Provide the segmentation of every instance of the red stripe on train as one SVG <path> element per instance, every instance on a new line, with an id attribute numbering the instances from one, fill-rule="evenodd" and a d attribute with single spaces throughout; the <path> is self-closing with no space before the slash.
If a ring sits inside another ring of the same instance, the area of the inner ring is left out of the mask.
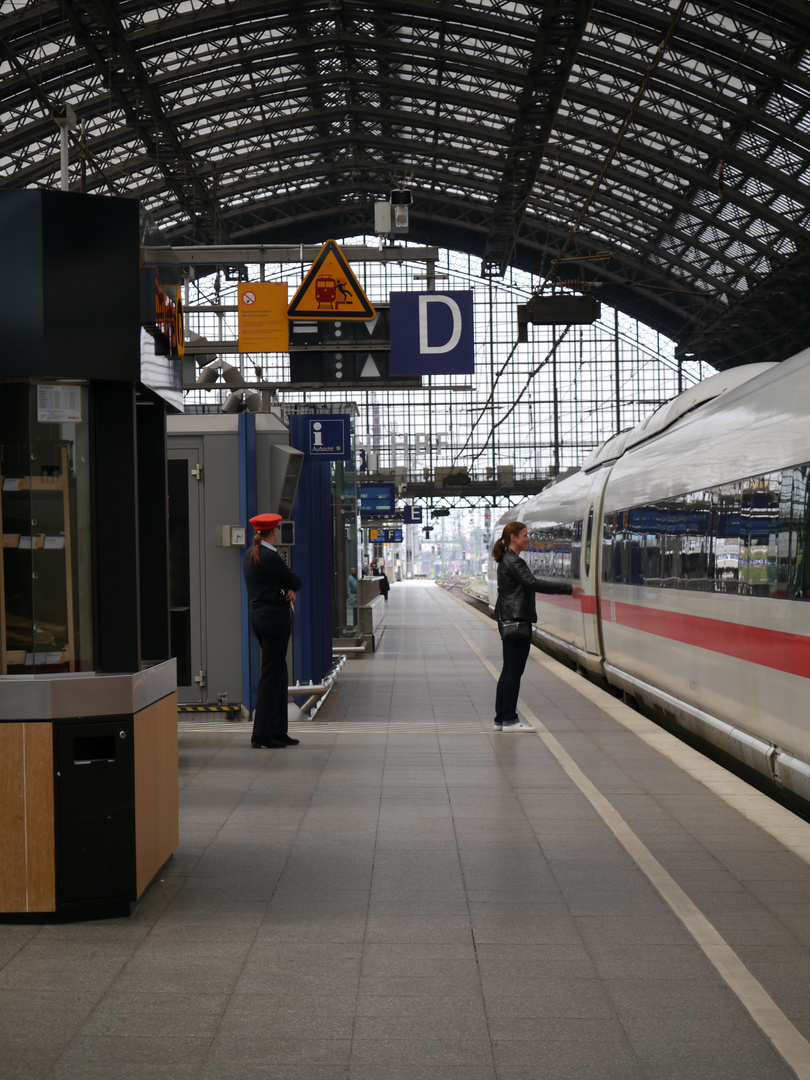
<path id="1" fill-rule="evenodd" d="M 602 599 L 599 604 L 603 624 L 611 623 L 696 647 L 805 678 L 810 678 L 810 637 L 752 626 Z M 580 606 L 584 614 L 596 614 L 596 600 L 592 595 L 576 598 L 537 594 L 537 600 L 562 607 Z"/>

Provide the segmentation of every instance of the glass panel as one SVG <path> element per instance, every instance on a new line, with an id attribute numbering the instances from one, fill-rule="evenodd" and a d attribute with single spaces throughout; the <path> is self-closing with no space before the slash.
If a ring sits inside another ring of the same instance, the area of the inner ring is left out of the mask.
<path id="1" fill-rule="evenodd" d="M 586 550 L 585 561 L 585 573 L 587 577 L 590 573 L 591 555 L 591 548 L 594 513 L 594 508 L 592 505 L 589 510 L 587 525 Z"/>
<path id="2" fill-rule="evenodd" d="M 742 518 L 741 484 L 733 484 L 722 487 L 713 494 L 714 577 L 716 590 L 734 594 L 742 590 L 747 560 L 747 550 Z"/>
<path id="3" fill-rule="evenodd" d="M 607 515 L 604 521 L 602 578 L 606 582 L 642 584 L 649 586 L 705 590 L 773 598 L 810 599 L 810 569 L 807 552 L 810 541 L 810 465 L 804 465 L 699 492 L 695 492 Z"/>
<path id="4" fill-rule="evenodd" d="M 758 477 L 744 484 L 741 496 L 741 526 L 743 549 L 743 563 L 741 576 L 742 590 L 749 595 L 786 595 L 784 584 L 774 591 L 772 584 L 776 569 L 772 548 L 775 550 L 779 528 L 780 473 L 770 476 Z"/>
<path id="5" fill-rule="evenodd" d="M 772 518 L 771 533 L 768 546 L 769 566 L 771 573 L 771 594 L 796 599 L 810 599 L 810 568 L 808 546 L 810 539 L 810 465 L 783 471 L 776 518 Z M 778 520 L 778 534 L 774 536 L 773 523 Z"/>
<path id="6" fill-rule="evenodd" d="M 357 632 L 358 615 L 357 610 L 357 584 L 360 567 L 357 503 L 357 476 L 354 460 L 335 462 L 333 466 L 333 495 L 335 570 L 333 589 L 333 634 L 335 638 L 348 637 L 353 638 Z M 394 579 L 391 567 L 384 564 L 383 568 L 390 581 Z M 387 565 L 390 547 L 386 547 L 384 559 Z"/>
<path id="7" fill-rule="evenodd" d="M 533 530 L 530 534 L 530 545 L 525 555 L 525 560 L 534 574 L 538 576 L 579 579 L 582 541 L 582 521 L 569 523 L 561 523 L 542 529 Z"/>
<path id="8" fill-rule="evenodd" d="M 0 572 L 0 640 L 0 671 L 11 674 L 88 670 L 93 668 L 92 603 L 92 555 L 90 539 L 90 491 L 86 387 L 71 385 L 8 383 L 0 385 L 0 474 L 2 478 L 2 515 L 3 557 Z"/>
<path id="9" fill-rule="evenodd" d="M 189 463 L 186 458 L 168 461 L 170 592 L 170 613 L 171 652 L 177 663 L 177 685 L 183 687 L 191 687 L 192 652 L 191 639 L 191 588 L 189 535 L 190 531 L 188 478 Z"/>

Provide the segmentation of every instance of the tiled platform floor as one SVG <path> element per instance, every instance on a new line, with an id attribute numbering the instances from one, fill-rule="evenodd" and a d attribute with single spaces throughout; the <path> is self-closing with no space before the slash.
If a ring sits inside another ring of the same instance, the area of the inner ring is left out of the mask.
<path id="1" fill-rule="evenodd" d="M 398 584 L 391 589 L 385 634 L 375 656 L 349 661 L 315 722 L 297 725 L 301 746 L 280 751 L 251 751 L 246 725 L 181 722 L 181 843 L 178 852 L 128 920 L 56 926 L 0 926 L 0 1078 L 16 1080 L 489 1080 L 781 1080 L 795 1075 L 603 817 L 613 813 L 676 882 L 777 1005 L 777 1027 L 801 1058 L 810 1029 L 810 864 L 752 821 L 762 800 L 710 766 L 717 793 L 662 754 L 655 730 L 630 731 L 617 703 L 531 659 L 522 686 L 527 709 L 551 734 L 504 736 L 491 731 L 492 706 L 500 646 L 493 626 L 434 587 Z M 784 823 L 798 848 L 810 847 L 810 827 L 785 817 Z"/>

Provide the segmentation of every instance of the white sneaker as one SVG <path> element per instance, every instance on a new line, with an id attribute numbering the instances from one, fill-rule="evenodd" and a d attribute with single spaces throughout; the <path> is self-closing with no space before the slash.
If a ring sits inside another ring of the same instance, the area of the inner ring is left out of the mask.
<path id="1" fill-rule="evenodd" d="M 519 721 L 509 724 L 503 724 L 502 729 L 502 733 L 521 732 L 533 732 L 536 730 L 529 725 L 525 724 L 521 721 Z"/>
<path id="2" fill-rule="evenodd" d="M 503 731 L 503 723 L 499 721 L 493 721 L 493 729 L 496 731 Z"/>

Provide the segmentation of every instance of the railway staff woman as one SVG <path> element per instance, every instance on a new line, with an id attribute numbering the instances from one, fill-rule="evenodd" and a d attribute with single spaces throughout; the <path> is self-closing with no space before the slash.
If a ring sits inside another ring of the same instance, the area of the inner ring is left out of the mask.
<path id="1" fill-rule="evenodd" d="M 299 743 L 288 735 L 288 673 L 286 657 L 292 626 L 292 605 L 303 582 L 286 564 L 275 548 L 281 516 L 277 514 L 263 514 L 250 519 L 254 534 L 252 546 L 244 558 L 243 571 L 249 597 L 251 625 L 261 645 L 261 663 L 251 744 L 253 748 L 281 748 Z"/>
<path id="2" fill-rule="evenodd" d="M 506 524 L 492 551 L 492 556 L 498 564 L 497 575 L 498 596 L 495 607 L 495 614 L 502 637 L 503 665 L 497 686 L 494 729 L 505 733 L 535 730 L 522 722 L 516 713 L 521 679 L 531 647 L 531 625 L 537 621 L 535 592 L 572 595 L 574 589 L 569 582 L 537 578 L 520 556 L 529 546 L 528 528 L 523 522 L 513 521 Z M 511 628 L 504 627 L 506 623 L 513 624 Z M 503 636 L 514 632 L 517 636 Z"/>

